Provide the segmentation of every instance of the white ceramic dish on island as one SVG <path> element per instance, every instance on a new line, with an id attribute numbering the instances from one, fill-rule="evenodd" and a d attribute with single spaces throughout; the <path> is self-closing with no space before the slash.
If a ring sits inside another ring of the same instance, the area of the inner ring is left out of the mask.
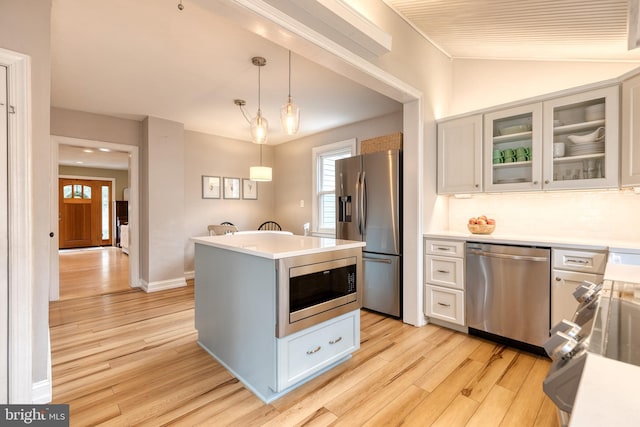
<path id="1" fill-rule="evenodd" d="M 600 141 L 604 139 L 605 133 L 605 127 L 598 127 L 594 132 L 584 135 L 569 135 L 567 138 L 575 144 L 583 144 L 595 142 Z"/>

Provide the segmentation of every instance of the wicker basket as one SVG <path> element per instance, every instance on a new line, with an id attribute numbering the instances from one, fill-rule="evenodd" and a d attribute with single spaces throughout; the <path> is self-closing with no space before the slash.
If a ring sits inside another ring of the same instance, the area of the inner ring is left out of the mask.
<path id="1" fill-rule="evenodd" d="M 489 224 L 484 225 L 482 224 L 467 224 L 469 231 L 474 234 L 491 234 L 495 229 L 496 225 L 494 224 L 489 225 Z"/>

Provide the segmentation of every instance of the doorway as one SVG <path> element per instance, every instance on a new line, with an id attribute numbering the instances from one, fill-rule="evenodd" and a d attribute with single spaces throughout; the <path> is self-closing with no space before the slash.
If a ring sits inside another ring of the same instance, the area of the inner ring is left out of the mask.
<path id="1" fill-rule="evenodd" d="M 61 146 L 69 146 L 82 147 L 88 150 L 109 150 L 125 153 L 128 157 L 128 214 L 127 218 L 129 242 L 128 254 L 123 254 L 121 248 L 93 245 L 98 237 L 93 235 L 94 242 L 88 243 L 92 239 L 78 235 L 76 240 L 83 241 L 74 249 L 65 251 L 65 273 L 71 273 L 67 263 L 73 256 L 72 264 L 76 270 L 76 275 L 87 274 L 87 283 L 93 283 L 93 295 L 127 290 L 133 287 L 139 287 L 139 242 L 138 221 L 139 209 L 137 198 L 139 181 L 138 146 L 58 136 L 52 136 L 52 166 L 53 182 L 58 182 L 59 160 L 59 151 Z M 61 256 L 59 249 L 63 247 L 63 229 L 53 238 L 58 240 L 51 247 L 51 283 L 49 299 L 55 301 L 61 298 L 60 286 Z M 58 190 L 54 192 L 51 199 L 52 215 L 51 213 L 52 229 L 58 230 L 59 214 L 58 206 L 64 204 L 64 188 L 60 184 Z M 98 221 L 100 237 L 104 245 L 112 245 L 115 225 L 110 219 L 108 225 Z M 91 289 L 75 287 L 65 296 L 65 300 L 70 295 L 85 296 Z M 106 226 L 111 228 L 111 240 L 103 239 L 102 231 Z M 68 182 L 67 185 L 80 185 L 79 196 L 85 191 L 84 184 Z M 101 181 L 97 176 L 85 177 L 90 181 Z M 88 207 L 79 208 L 71 206 L 77 210 L 89 211 Z M 68 204 L 89 204 L 76 201 Z M 60 178 L 80 178 L 78 177 L 60 176 Z M 102 185 L 98 191 L 102 195 Z M 71 187 L 72 193 L 77 188 Z M 113 202 L 108 209 L 113 209 Z M 95 190 L 91 187 L 92 195 Z M 98 276 L 100 281 L 94 280 Z"/>

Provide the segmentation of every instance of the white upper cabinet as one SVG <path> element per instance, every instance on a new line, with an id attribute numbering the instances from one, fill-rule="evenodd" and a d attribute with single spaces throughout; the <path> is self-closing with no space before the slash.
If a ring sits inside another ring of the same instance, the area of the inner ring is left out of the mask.
<path id="1" fill-rule="evenodd" d="M 621 185 L 625 187 L 634 186 L 640 186 L 640 74 L 622 82 L 622 130 L 620 167 Z"/>
<path id="2" fill-rule="evenodd" d="M 613 188 L 619 185 L 618 175 L 619 149 L 619 128 L 620 124 L 619 113 L 619 84 L 609 87 L 588 91 L 544 101 L 543 113 L 544 133 L 543 138 L 544 144 L 543 189 L 553 189 Z"/>
<path id="3" fill-rule="evenodd" d="M 482 192 L 482 114 L 470 116 L 439 122 L 437 126 L 437 189 L 439 194 L 470 193 Z"/>
<path id="4" fill-rule="evenodd" d="M 542 143 L 542 103 L 535 103 L 501 110 L 485 114 L 484 119 L 484 156 L 485 162 L 484 185 L 485 191 L 528 191 L 541 189 Z"/>

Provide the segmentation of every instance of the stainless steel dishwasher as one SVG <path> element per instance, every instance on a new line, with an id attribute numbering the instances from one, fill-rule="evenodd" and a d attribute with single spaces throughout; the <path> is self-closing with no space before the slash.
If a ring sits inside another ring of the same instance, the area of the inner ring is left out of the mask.
<path id="1" fill-rule="evenodd" d="M 468 242 L 466 248 L 466 314 L 469 333 L 515 346 L 537 353 L 544 353 L 542 346 L 549 337 L 550 321 L 550 249 L 546 248 L 511 246 Z"/>

